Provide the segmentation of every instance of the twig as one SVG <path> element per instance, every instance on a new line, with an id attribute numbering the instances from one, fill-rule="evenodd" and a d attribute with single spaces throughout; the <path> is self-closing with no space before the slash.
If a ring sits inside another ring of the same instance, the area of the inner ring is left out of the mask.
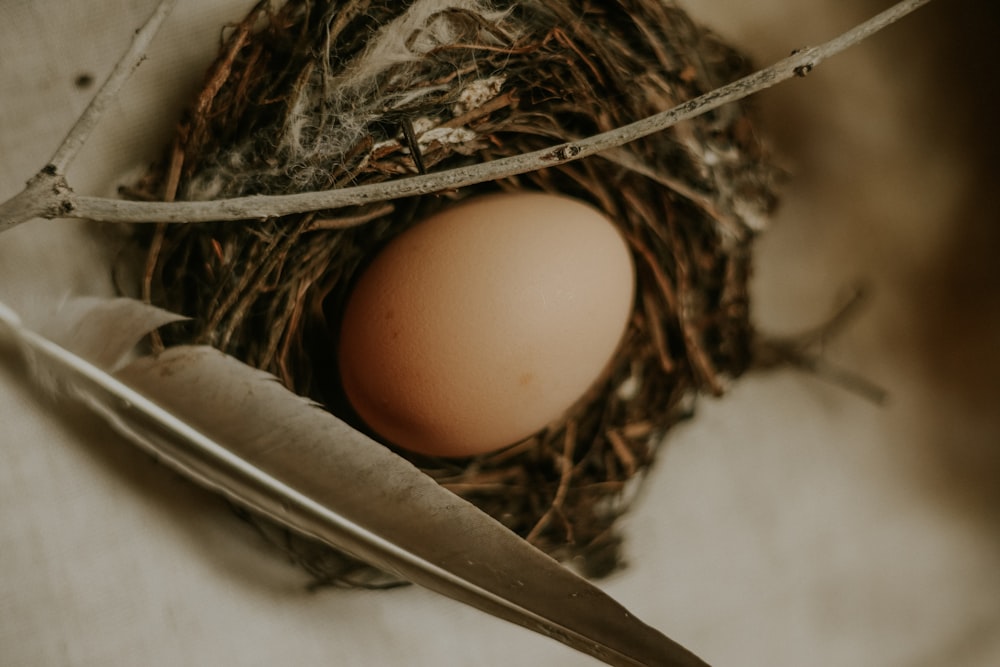
<path id="1" fill-rule="evenodd" d="M 758 339 L 755 343 L 752 368 L 758 371 L 763 371 L 790 366 L 809 372 L 819 378 L 849 391 L 877 405 L 884 404 L 888 398 L 888 391 L 860 374 L 830 363 L 824 356 L 824 345 L 844 328 L 857 313 L 867 296 L 865 289 L 859 286 L 844 305 L 837 309 L 833 316 L 813 329 L 790 337 L 769 337 Z"/>
<path id="2" fill-rule="evenodd" d="M 47 166 L 54 169 L 58 174 L 64 174 L 69 165 L 82 148 L 103 115 L 108 105 L 116 99 L 123 85 L 145 59 L 147 49 L 163 23 L 172 10 L 177 0 L 162 0 L 143 26 L 137 30 L 127 51 L 118 62 L 105 82 L 101 87 L 49 161 Z"/>
<path id="3" fill-rule="evenodd" d="M 556 514 L 562 512 L 562 507 L 568 493 L 572 479 L 574 467 L 573 459 L 577 437 L 576 436 L 576 422 L 570 419 L 567 423 L 564 438 L 563 452 L 559 458 L 561 470 L 557 490 L 549 508 L 525 537 L 526 542 L 535 544 L 542 533 L 548 526 Z M 572 535 L 568 535 L 569 541 L 572 541 Z"/>
<path id="4" fill-rule="evenodd" d="M 178 0 L 161 0 L 154 12 L 136 32 L 128 49 L 119 60 L 108 77 L 47 163 L 28 183 L 23 191 L 0 206 L 0 232 L 36 217 L 52 218 L 59 217 L 88 217 L 73 215 L 72 201 L 75 196 L 65 179 L 65 171 L 79 153 L 111 102 L 116 99 L 122 87 L 146 57 L 146 50 Z"/>
<path id="5" fill-rule="evenodd" d="M 42 175 L 36 176 L 22 193 L 0 206 L 0 232 L 34 217 L 64 217 L 123 223 L 153 222 L 184 223 L 261 219 L 391 200 L 466 186 L 529 172 L 587 157 L 663 130 L 731 102 L 737 101 L 791 78 L 804 76 L 824 60 L 849 48 L 926 4 L 931 0 L 903 0 L 892 7 L 819 46 L 802 49 L 766 68 L 668 110 L 613 130 L 584 139 L 520 155 L 447 171 L 342 189 L 284 195 L 252 196 L 201 202 L 143 202 L 77 195 L 63 182 L 48 180 L 39 188 L 36 183 Z"/>

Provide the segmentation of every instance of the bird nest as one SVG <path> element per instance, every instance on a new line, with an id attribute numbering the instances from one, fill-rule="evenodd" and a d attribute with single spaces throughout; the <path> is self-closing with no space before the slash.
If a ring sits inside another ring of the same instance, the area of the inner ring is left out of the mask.
<path id="1" fill-rule="evenodd" d="M 667 429 L 690 414 L 697 394 L 717 395 L 749 366 L 752 336 L 747 291 L 753 240 L 774 203 L 771 168 L 746 106 L 733 104 L 600 155 L 459 189 L 271 219 L 137 228 L 147 258 L 142 288 L 148 300 L 193 319 L 164 333 L 164 344 L 207 343 L 275 375 L 289 387 L 363 430 L 339 387 L 336 351 L 339 315 L 359 271 L 379 248 L 420 219 L 471 195 L 499 191 L 543 191 L 576 197 L 600 209 L 619 227 L 632 253 L 638 277 L 634 309 L 623 341 L 604 380 L 567 414 L 524 441 L 495 453 L 464 459 L 436 459 L 400 452 L 436 480 L 557 559 L 575 562 L 587 576 L 602 576 L 621 564 L 616 526 Z M 132 191 L 136 197 L 171 201 L 336 189 L 453 169 L 535 151 L 617 128 L 679 104 L 749 72 L 749 62 L 666 0 L 414 0 L 291 0 L 261 4 L 225 32 L 221 51 L 164 157 Z M 387 583 L 350 557 L 256 521 L 322 582 L 365 584 Z"/>

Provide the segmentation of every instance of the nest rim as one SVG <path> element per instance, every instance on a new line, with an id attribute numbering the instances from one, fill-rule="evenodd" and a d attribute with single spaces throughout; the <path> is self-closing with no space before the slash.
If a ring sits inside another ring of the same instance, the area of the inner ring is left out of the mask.
<path id="1" fill-rule="evenodd" d="M 637 271 L 632 319 L 604 376 L 560 418 L 529 438 L 498 451 L 463 459 L 426 457 L 393 448 L 439 482 L 559 560 L 576 562 L 587 576 L 604 576 L 622 564 L 616 521 L 624 513 L 668 429 L 692 414 L 694 398 L 703 393 L 718 395 L 749 366 L 752 336 L 747 289 L 755 228 L 738 213 L 740 204 L 766 212 L 773 206 L 772 171 L 745 104 L 635 143 L 623 151 L 448 192 L 267 221 L 256 225 L 213 223 L 176 229 L 160 226 L 139 241 L 146 254 L 144 294 L 150 301 L 196 317 L 194 325 L 180 325 L 166 335 L 167 342 L 206 342 L 278 376 L 291 389 L 316 399 L 355 428 L 370 433 L 347 402 L 336 378 L 336 323 L 328 321 L 329 312 L 341 312 L 355 280 L 379 250 L 414 223 L 457 201 L 491 192 L 532 190 L 579 197 L 605 214 L 626 238 Z M 479 69 L 466 86 L 451 93 L 452 116 L 429 128 L 413 127 L 443 102 L 372 123 L 373 131 L 354 145 L 356 165 L 326 177 L 335 184 L 371 182 L 521 153 L 625 123 L 622 113 L 642 117 L 748 69 L 745 59 L 690 21 L 680 8 L 660 0 L 619 0 L 633 22 L 631 30 L 652 43 L 642 56 L 661 78 L 635 108 L 609 110 L 593 79 L 605 82 L 620 64 L 607 54 L 608 30 L 579 45 L 586 25 L 554 11 L 549 30 L 520 37 L 497 57 L 497 46 L 482 42 L 480 56 L 493 67 Z M 233 137 L 212 129 L 251 115 L 246 100 L 275 89 L 252 75 L 256 66 L 274 71 L 276 62 L 261 55 L 267 48 L 287 56 L 285 84 L 294 87 L 315 55 L 288 45 L 297 30 L 307 34 L 321 2 L 289 0 L 277 11 L 261 2 L 230 34 L 191 113 L 181 123 L 173 148 L 137 189 L 152 198 L 183 198 L 205 155 L 216 169 L 220 146 Z M 543 111 L 556 84 L 542 76 L 531 86 L 510 64 L 527 53 L 544 58 L 575 84 L 578 107 Z M 340 560 L 333 575 L 317 563 L 328 556 L 305 546 L 292 555 L 319 579 L 335 583 L 352 580 Z M 539 3 L 528 0 L 509 3 L 505 17 L 478 25 L 491 36 L 513 33 L 502 22 Z M 459 128 L 474 132 L 467 142 L 421 141 L 429 132 Z M 457 110 L 457 97 L 478 81 L 490 91 L 475 106 Z M 629 90 L 634 73 L 620 73 L 614 90 Z M 713 210 L 690 195 L 707 185 Z M 567 2 L 564 9 L 586 8 L 613 22 L 588 2 Z M 368 3 L 341 0 L 339 17 Z M 275 114 L 270 101 L 255 112 L 254 122 Z M 650 26 L 666 18 L 673 33 L 654 33 Z M 693 154 L 698 147 L 712 146 L 715 158 Z M 301 369 L 327 367 L 325 380 Z M 676 176 L 667 168 L 679 164 L 689 172 Z M 241 273 L 234 268 L 237 259 L 248 269 Z"/>

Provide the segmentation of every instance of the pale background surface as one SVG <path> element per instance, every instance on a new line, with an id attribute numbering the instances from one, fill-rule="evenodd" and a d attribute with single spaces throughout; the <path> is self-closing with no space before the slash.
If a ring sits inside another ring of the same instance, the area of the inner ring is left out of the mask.
<path id="1" fill-rule="evenodd" d="M 892 391 L 891 403 L 880 409 L 827 384 L 790 371 L 746 378 L 722 401 L 702 401 L 697 419 L 677 430 L 628 524 L 630 569 L 601 585 L 644 619 L 720 666 L 792 666 L 985 667 L 1000 664 L 1000 359 L 1000 302 L 997 170 L 998 67 L 990 47 L 1000 30 L 992 2 L 940 0 L 883 36 L 760 98 L 772 135 L 795 173 L 774 227 L 759 244 L 755 318 L 766 330 L 789 333 L 821 321 L 850 284 L 865 278 L 875 289 L 871 306 L 828 352 L 831 360 L 861 371 Z M 19 366 L 0 356 L 0 665 L 19 666 L 94 665 L 584 665 L 592 661 L 550 641 L 415 588 L 389 592 L 304 592 L 304 578 L 266 548 L 217 501 L 156 466 L 88 418 L 53 405 L 26 388 Z M 43 164 L 94 91 L 75 88 L 75 77 L 87 71 L 101 81 L 153 4 L 152 0 L 0 0 L 0 198 L 10 196 Z M 127 170 L 139 168 L 155 154 L 215 48 L 221 23 L 239 16 L 250 0 L 182 1 L 137 76 L 74 167 L 69 179 L 81 191 L 110 194 Z M 110 293 L 104 239 L 81 223 L 34 222 L 0 237 L 0 298 L 25 314 L 48 308 L 65 293 Z M 764 63 L 831 36 L 889 2 L 829 0 L 690 0 L 693 10 Z"/>

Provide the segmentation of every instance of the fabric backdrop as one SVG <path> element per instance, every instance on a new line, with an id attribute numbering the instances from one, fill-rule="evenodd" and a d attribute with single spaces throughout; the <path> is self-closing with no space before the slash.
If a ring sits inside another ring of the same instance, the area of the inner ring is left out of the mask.
<path id="1" fill-rule="evenodd" d="M 864 280 L 874 295 L 864 313 L 826 350 L 829 361 L 857 371 L 891 391 L 882 408 L 809 375 L 789 370 L 748 376 L 720 400 L 701 400 L 696 419 L 676 430 L 627 523 L 629 569 L 600 584 L 643 619 L 720 666 L 986 667 L 1000 664 L 1000 326 L 997 103 L 996 10 L 977 0 L 940 0 L 874 40 L 759 98 L 767 129 L 791 173 L 782 208 L 759 247 L 754 289 L 756 322 L 766 331 L 790 334 L 822 321 L 850 286 Z M 21 366 L 0 354 L 0 664 L 12 667 L 166 665 L 594 665 L 561 645 L 421 590 L 306 592 L 306 579 L 232 516 L 221 502 L 150 462 L 89 417 L 28 389 Z M 0 0 L 0 199 L 13 195 L 47 159 L 154 4 L 153 0 Z M 216 48 L 223 23 L 240 17 L 251 0 L 182 0 L 143 64 L 70 172 L 70 182 L 81 192 L 110 194 L 156 154 Z M 51 310 L 67 293 L 111 294 L 116 234 L 75 221 L 35 221 L 0 236 L 0 299 L 25 315 Z M 692 11 L 764 63 L 830 36 L 889 4 L 882 0 L 689 0 Z"/>

